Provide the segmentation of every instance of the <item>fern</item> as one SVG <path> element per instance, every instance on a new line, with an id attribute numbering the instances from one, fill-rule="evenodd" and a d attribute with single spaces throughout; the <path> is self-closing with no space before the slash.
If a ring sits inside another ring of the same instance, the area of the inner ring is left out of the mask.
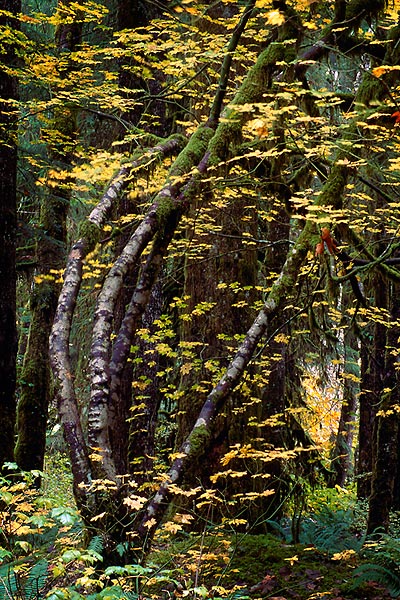
<path id="1" fill-rule="evenodd" d="M 358 588 L 364 583 L 371 581 L 374 581 L 387 589 L 393 598 L 398 598 L 400 595 L 400 576 L 392 570 L 382 565 L 378 564 L 367 563 L 359 566 L 354 572 L 355 582 L 354 580 L 353 588 Z"/>
<path id="2" fill-rule="evenodd" d="M 22 577 L 15 572 L 13 564 L 4 565 L 0 567 L 0 598 L 8 599 L 9 598 L 15 599 L 20 598 L 24 600 L 39 600 L 41 597 L 40 592 L 45 585 L 48 575 L 48 560 L 42 559 L 35 563 L 30 569 L 27 575 Z"/>
<path id="3" fill-rule="evenodd" d="M 20 583 L 10 565 L 4 565 L 0 567 L 0 598 L 16 598 L 19 593 L 20 587 Z"/>
<path id="4" fill-rule="evenodd" d="M 354 536 L 351 530 L 353 519 L 353 514 L 351 510 L 344 510 L 332 511 L 328 507 L 324 507 L 321 511 L 315 514 L 310 518 L 303 520 L 300 535 L 300 542 L 304 544 L 311 544 L 317 548 L 331 555 L 342 551 L 351 549 L 357 551 L 362 547 L 363 540 Z"/>
<path id="5" fill-rule="evenodd" d="M 47 580 L 48 574 L 48 568 L 49 564 L 46 559 L 42 559 L 33 565 L 28 574 L 27 580 L 25 584 L 25 600 L 35 600 L 40 598 L 40 590 L 44 587 Z"/>
<path id="6" fill-rule="evenodd" d="M 269 527 L 275 531 L 277 535 L 281 537 L 285 542 L 289 543 L 291 540 L 292 534 L 291 536 L 291 531 L 290 526 L 287 525 L 289 524 L 284 525 L 283 522 L 279 523 L 273 520 L 268 520 L 268 518 L 265 522 L 266 526 Z"/>
<path id="7" fill-rule="evenodd" d="M 98 535 L 91 538 L 91 539 L 88 546 L 88 550 L 97 553 L 98 555 L 102 555 L 104 548 L 104 541 L 102 537 L 103 536 Z"/>

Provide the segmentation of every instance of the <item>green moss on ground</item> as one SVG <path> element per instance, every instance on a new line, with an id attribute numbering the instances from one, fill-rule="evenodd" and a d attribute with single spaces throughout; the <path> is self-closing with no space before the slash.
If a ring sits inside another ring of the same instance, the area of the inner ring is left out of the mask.
<path id="1" fill-rule="evenodd" d="M 188 574 L 188 565 L 197 565 L 197 583 L 205 588 L 210 589 L 216 585 L 218 590 L 232 591 L 237 597 L 246 596 L 252 598 L 275 598 L 305 600 L 323 599 L 328 600 L 386 600 L 391 596 L 381 587 L 374 583 L 368 583 L 359 588 L 354 589 L 353 571 L 361 561 L 355 552 L 348 551 L 333 559 L 312 546 L 286 543 L 272 534 L 258 535 L 245 534 L 233 536 L 224 535 L 220 532 L 215 535 L 199 536 L 189 535 L 151 554 L 150 561 L 173 569 L 179 580 L 179 573 Z M 187 586 L 189 580 L 184 576 L 181 586 Z"/>

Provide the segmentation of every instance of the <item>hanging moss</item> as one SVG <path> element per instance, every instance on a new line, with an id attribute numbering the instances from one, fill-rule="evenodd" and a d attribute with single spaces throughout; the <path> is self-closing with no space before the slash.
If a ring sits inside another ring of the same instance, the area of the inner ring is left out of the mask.
<path id="1" fill-rule="evenodd" d="M 361 83 L 359 88 L 357 92 L 356 101 L 357 103 L 365 106 L 369 106 L 371 102 L 375 102 L 381 99 L 386 92 L 386 88 L 381 80 L 374 76 L 369 72 L 365 72 Z"/>
<path id="2" fill-rule="evenodd" d="M 357 27 L 363 18 L 372 18 L 378 15 L 387 5 L 387 0 L 351 0 L 347 7 L 346 12 L 346 20 L 351 22 L 353 19 Z"/>
<path id="3" fill-rule="evenodd" d="M 98 225 L 86 219 L 80 223 L 78 231 L 78 238 L 86 240 L 87 248 L 88 253 L 93 250 L 100 239 L 101 230 Z"/>

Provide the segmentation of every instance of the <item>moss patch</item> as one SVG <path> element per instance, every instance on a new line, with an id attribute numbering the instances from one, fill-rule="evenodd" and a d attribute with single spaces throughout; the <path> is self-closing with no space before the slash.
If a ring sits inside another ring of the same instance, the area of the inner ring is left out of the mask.
<path id="1" fill-rule="evenodd" d="M 100 238 L 101 229 L 94 223 L 88 220 L 85 220 L 80 223 L 79 227 L 78 236 L 81 239 L 85 239 L 87 246 L 87 251 L 90 252 L 94 249 Z"/>
<path id="2" fill-rule="evenodd" d="M 230 537 L 219 532 L 214 535 L 199 536 L 189 535 L 169 545 L 162 544 L 159 550 L 155 550 L 149 557 L 149 563 L 158 564 L 173 570 L 178 581 L 182 578 L 182 588 L 186 588 L 190 582 L 187 577 L 190 572 L 194 579 L 196 575 L 192 567 L 196 564 L 197 574 L 197 585 L 209 589 L 215 586 L 226 594 L 231 590 L 231 596 L 255 598 L 294 598 L 298 600 L 309 600 L 319 598 L 334 600 L 384 600 L 390 598 L 387 591 L 373 583 L 364 584 L 361 588 L 354 589 L 353 571 L 359 562 L 359 557 L 351 553 L 339 560 L 331 560 L 323 553 L 312 547 L 288 544 L 271 534 L 261 535 L 239 534 Z"/>

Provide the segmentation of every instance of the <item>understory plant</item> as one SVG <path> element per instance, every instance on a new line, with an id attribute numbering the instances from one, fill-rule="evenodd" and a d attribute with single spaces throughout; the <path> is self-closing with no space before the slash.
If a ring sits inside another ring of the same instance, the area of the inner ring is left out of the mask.
<path id="1" fill-rule="evenodd" d="M 354 573 L 354 588 L 358 588 L 365 582 L 373 581 L 387 588 L 393 598 L 400 598 L 400 539 L 384 533 L 377 533 L 366 542 L 360 555 L 367 561 L 357 567 Z"/>

